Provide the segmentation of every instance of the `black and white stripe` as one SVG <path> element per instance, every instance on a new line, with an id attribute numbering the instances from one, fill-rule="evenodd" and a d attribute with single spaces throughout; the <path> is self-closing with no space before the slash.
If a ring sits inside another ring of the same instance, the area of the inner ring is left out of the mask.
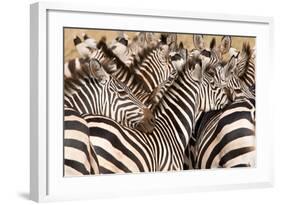
<path id="1" fill-rule="evenodd" d="M 96 60 L 90 60 L 89 66 L 83 65 L 80 70 L 73 73 L 71 78 L 66 78 L 64 82 L 64 104 L 68 107 L 70 107 L 82 114 L 90 114 L 107 116 L 120 123 L 131 128 L 135 128 L 147 132 L 151 132 L 154 126 L 154 119 L 150 110 L 135 97 L 127 86 L 119 81 L 114 77 L 108 74 L 100 63 Z"/>
<path id="2" fill-rule="evenodd" d="M 102 38 L 96 46 L 100 49 L 93 50 L 92 55 L 89 55 L 89 59 L 96 59 L 105 64 L 110 62 L 112 66 L 106 66 L 107 72 L 114 76 L 120 81 L 127 85 L 131 90 L 134 95 L 150 108 L 153 109 L 158 103 L 168 88 L 173 82 L 176 78 L 178 73 L 178 68 L 172 64 L 169 59 L 168 52 L 168 48 L 166 45 L 158 46 L 151 48 L 145 49 L 140 53 L 138 53 L 138 58 L 141 60 L 135 60 L 130 67 L 126 66 L 112 51 L 112 50 L 107 47 L 106 40 L 105 38 Z M 87 67 L 87 60 L 83 59 L 74 59 L 65 63 L 65 72 L 68 78 L 74 70 L 80 70 L 84 63 Z"/>
<path id="3" fill-rule="evenodd" d="M 94 116 L 85 117 L 88 123 L 90 130 L 90 138 L 96 152 L 100 166 L 100 173 L 107 173 L 138 172 L 147 171 L 158 171 L 179 170 L 183 170 L 184 154 L 189 138 L 191 135 L 198 104 L 205 111 L 212 109 L 220 109 L 222 105 L 228 103 L 225 92 L 219 88 L 212 86 L 207 86 L 207 79 L 197 74 L 201 72 L 191 71 L 187 68 L 182 71 L 180 75 L 171 86 L 164 96 L 160 103 L 155 110 L 155 120 L 156 118 L 155 128 L 151 134 L 146 134 L 122 126 L 109 118 Z M 214 96 L 211 103 L 207 100 L 203 93 Z M 212 92 L 205 92 L 208 90 L 212 90 Z"/>
<path id="4" fill-rule="evenodd" d="M 64 176 L 75 176 L 82 175 L 99 174 L 99 166 L 97 156 L 90 141 L 89 136 L 89 129 L 87 123 L 81 116 L 78 112 L 73 109 L 65 107 L 64 110 Z"/>
<path id="5" fill-rule="evenodd" d="M 251 58 L 250 49 L 249 45 L 243 44 L 242 56 L 236 65 L 237 57 L 232 56 L 229 64 L 222 67 L 218 67 L 213 70 L 216 75 L 215 82 L 222 85 L 228 90 L 228 94 L 233 103 L 220 111 L 214 111 L 210 113 L 201 113 L 200 120 L 197 119 L 197 128 L 193 137 L 190 141 L 186 153 L 188 159 L 189 159 L 187 167 L 200 169 L 205 168 L 232 167 L 255 167 L 255 99 L 255 94 L 251 87 L 255 85 L 254 79 L 255 73 L 255 68 Z M 243 75 L 239 74 L 243 72 Z"/>
<path id="6" fill-rule="evenodd" d="M 255 85 L 255 59 L 253 55 L 252 54 L 252 49 L 251 49 L 249 44 L 244 43 L 242 48 L 242 52 L 241 57 L 238 61 L 237 64 L 236 74 L 249 88 L 253 88 Z"/>
<path id="7" fill-rule="evenodd" d="M 195 137 L 190 140 L 186 153 L 189 160 L 189 168 L 201 169 L 218 168 L 247 167 L 255 167 L 256 154 L 255 153 L 256 142 L 255 135 L 255 115 L 254 117 L 255 108 L 254 101 L 245 98 L 234 102 L 219 111 L 214 111 L 203 114 L 201 119 L 200 124 L 195 132 Z"/>
<path id="8" fill-rule="evenodd" d="M 88 115 L 84 116 L 89 128 L 90 141 L 95 150 L 99 165 L 100 173 L 111 173 L 178 170 L 182 170 L 186 159 L 191 162 L 190 168 L 236 167 L 247 166 L 255 166 L 255 151 L 254 134 L 255 108 L 254 103 L 247 99 L 252 95 L 243 93 L 248 86 L 241 79 L 237 80 L 236 76 L 232 75 L 227 82 L 222 83 L 221 76 L 217 71 L 223 71 L 221 64 L 221 55 L 229 44 L 223 44 L 224 46 L 211 50 L 209 56 L 200 51 L 198 56 L 194 55 L 177 77 L 178 70 L 174 78 L 169 70 L 162 75 L 162 70 L 151 69 L 151 65 L 144 65 L 145 70 L 140 70 L 141 66 L 136 67 L 137 71 L 137 76 L 142 78 L 145 86 L 140 89 L 132 79 L 131 70 L 126 70 L 127 66 L 116 63 L 116 58 L 100 49 L 102 58 L 113 60 L 116 66 L 114 72 L 124 73 L 117 78 L 132 86 L 133 92 L 143 102 L 147 102 L 148 96 L 155 96 L 162 87 L 164 91 L 157 100 L 158 106 L 153 107 L 156 120 L 155 128 L 151 134 L 146 134 L 124 126 L 105 116 Z M 154 54 L 156 50 L 163 52 L 163 46 L 162 50 L 158 48 L 153 50 L 151 58 L 138 58 L 137 63 L 153 59 L 153 55 L 157 56 L 153 62 L 157 62 L 162 58 Z M 200 120 L 196 118 L 200 113 L 218 109 L 222 111 L 203 114 Z M 199 148 L 207 144 L 199 143 L 205 140 L 210 145 L 201 149 L 207 149 L 199 153 Z M 197 129 L 193 138 L 195 122 L 203 122 Z M 228 97 L 235 101 L 225 109 L 221 110 L 229 101 Z M 145 74 L 151 70 L 152 82 Z M 227 155 L 220 159 L 220 157 L 224 151 L 228 151 Z M 246 135 L 240 137 L 236 134 L 241 132 Z M 218 139 L 223 139 L 219 144 L 214 144 Z M 232 130 L 226 129 L 230 126 L 226 122 L 231 123 Z M 245 67 L 240 59 L 240 68 Z M 211 68 L 221 67 L 214 72 Z M 172 62 L 173 68 L 177 67 Z M 228 147 L 222 146 L 229 143 Z M 162 66 L 154 66 L 157 69 Z M 242 124 L 247 120 L 248 124 Z M 250 143 L 247 145 L 243 140 Z M 222 132 L 219 132 L 219 125 Z M 160 76 L 159 81 L 156 76 Z M 153 89 L 149 88 L 151 84 Z"/>

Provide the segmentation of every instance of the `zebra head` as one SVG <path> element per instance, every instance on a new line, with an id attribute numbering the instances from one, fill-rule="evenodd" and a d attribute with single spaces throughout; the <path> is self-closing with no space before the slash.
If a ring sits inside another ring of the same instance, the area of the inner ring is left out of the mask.
<path id="1" fill-rule="evenodd" d="M 143 49 L 149 48 L 150 47 L 154 47 L 158 44 L 158 40 L 156 35 L 154 34 L 156 33 L 150 32 L 139 32 L 135 37 L 135 39 L 134 37 L 137 46 Z"/>
<path id="2" fill-rule="evenodd" d="M 151 109 L 156 106 L 162 97 L 164 93 L 177 77 L 178 71 L 172 64 L 167 56 L 168 56 L 169 49 L 167 45 L 162 45 L 158 47 L 144 49 L 142 52 L 132 56 L 133 58 L 132 64 L 129 66 L 121 59 L 111 50 L 113 49 L 108 48 L 105 39 L 101 39 L 97 46 L 102 52 L 104 58 L 97 58 L 105 68 L 107 72 L 115 76 L 119 80 L 124 83 L 130 88 L 132 92 L 137 98 Z M 94 58 L 99 55 L 90 55 Z M 113 62 L 111 63 L 105 63 L 107 62 Z M 107 65 L 111 65 L 110 67 Z"/>
<path id="3" fill-rule="evenodd" d="M 213 110 L 217 110 L 221 109 L 229 103 L 230 101 L 227 90 L 223 87 L 218 85 L 219 84 L 214 83 L 214 78 L 213 74 L 208 72 L 208 71 L 203 69 L 202 65 L 202 61 L 199 57 L 195 62 L 194 59 L 189 59 L 188 62 L 188 69 L 191 73 L 191 76 L 193 80 L 197 81 L 199 86 L 198 87 L 199 91 L 197 99 L 198 103 L 197 104 L 197 109 L 200 113 L 200 111 L 207 112 Z"/>
<path id="4" fill-rule="evenodd" d="M 127 59 L 125 54 L 127 54 L 128 50 L 127 44 L 125 39 L 123 38 L 117 37 L 117 38 L 113 40 L 109 46 L 113 53 L 117 56 L 124 62 L 127 60 L 125 59 Z"/>
<path id="5" fill-rule="evenodd" d="M 101 87 L 101 92 L 104 96 L 104 105 L 108 104 L 109 108 L 105 107 L 102 109 L 108 109 L 108 112 L 113 113 L 109 117 L 115 120 L 119 123 L 131 128 L 134 128 L 146 133 L 150 133 L 153 131 L 155 122 L 154 117 L 151 111 L 138 99 L 134 96 L 129 88 L 123 83 L 118 80 L 113 76 L 110 75 L 104 70 L 102 65 L 96 59 L 91 59 L 90 64 L 90 69 L 92 73 L 96 80 L 97 79 L 99 83 L 105 85 Z"/>
<path id="6" fill-rule="evenodd" d="M 73 108 L 81 114 L 90 114 L 106 116 L 125 126 L 147 133 L 153 132 L 154 126 L 154 117 L 151 111 L 135 97 L 127 86 L 119 81 L 114 77 L 107 73 L 103 65 L 96 59 L 90 59 L 88 66 L 84 65 L 80 70 L 75 72 L 72 77 L 65 80 L 65 104 L 69 107 Z"/>
<path id="7" fill-rule="evenodd" d="M 249 98 L 253 99 L 255 98 L 255 94 L 251 90 L 251 88 L 247 86 L 243 80 L 237 75 L 237 71 L 240 65 L 236 62 L 239 62 L 235 56 L 233 55 L 229 61 L 228 62 L 228 63 L 223 66 L 218 66 L 215 70 L 216 76 L 214 79 L 217 84 L 224 87 L 227 91 L 229 98 L 233 101 L 240 98 Z"/>
<path id="8" fill-rule="evenodd" d="M 188 53 L 187 49 L 183 47 L 185 46 L 183 44 L 181 41 L 178 47 L 175 51 L 170 52 L 169 57 L 170 55 L 170 61 L 171 59 L 172 63 L 176 69 L 180 72 L 181 72 L 187 61 Z"/>
<path id="9" fill-rule="evenodd" d="M 169 56 L 169 49 L 168 45 L 164 44 L 165 45 L 158 45 L 160 46 L 150 50 L 143 50 L 145 51 L 143 55 L 142 60 L 136 68 L 135 66 L 135 74 L 140 81 L 143 82 L 145 92 L 149 94 L 149 97 L 145 101 L 148 107 L 152 110 L 156 107 L 162 98 L 165 93 L 177 78 L 179 69 L 172 62 Z"/>
<path id="10" fill-rule="evenodd" d="M 193 42 L 194 46 L 196 49 L 197 50 L 201 51 L 205 48 L 205 44 L 204 39 L 202 34 L 194 34 L 193 37 Z"/>
<path id="11" fill-rule="evenodd" d="M 219 46 L 219 51 L 221 54 L 222 55 L 226 54 L 230 50 L 232 42 L 231 36 L 223 36 L 221 40 L 221 44 Z"/>
<path id="12" fill-rule="evenodd" d="M 220 43 L 216 49 L 217 54 L 220 58 L 221 59 L 226 59 L 228 60 L 232 58 L 232 56 L 235 56 L 233 57 L 238 58 L 240 53 L 236 48 L 232 47 L 232 40 L 231 36 L 223 36 Z"/>
<path id="13" fill-rule="evenodd" d="M 195 57 L 196 58 L 200 55 L 203 60 L 203 69 L 204 69 L 210 66 L 217 66 L 220 61 L 224 58 L 225 58 L 225 54 L 228 54 L 229 58 L 227 59 L 230 59 L 234 55 L 237 59 L 239 55 L 239 51 L 231 46 L 232 40 L 230 36 L 224 36 L 221 38 L 221 42 L 217 45 L 216 38 L 213 37 L 208 48 L 205 47 L 205 43 L 203 37 L 203 35 L 194 35 L 193 38 L 195 49 L 193 49 L 191 53 L 191 57 Z"/>
<path id="14" fill-rule="evenodd" d="M 209 78 L 210 84 L 224 89 L 227 95 L 229 100 L 233 101 L 238 98 L 244 97 L 248 97 L 252 98 L 253 96 L 249 90 L 240 79 L 236 78 L 238 77 L 233 74 L 237 71 L 237 63 L 240 52 L 239 52 L 234 48 L 231 47 L 231 36 L 223 36 L 220 44 L 217 48 L 215 38 L 213 38 L 210 44 L 210 51 L 204 50 L 200 52 L 197 50 L 193 51 L 191 56 L 193 60 L 197 58 L 201 60 L 203 72 L 208 73 L 211 77 Z M 231 56 L 229 61 L 222 61 L 222 56 L 227 53 Z M 240 63 L 241 65 L 244 63 Z"/>
<path id="15" fill-rule="evenodd" d="M 182 42 L 179 49 L 176 43 L 177 35 L 175 34 L 161 34 L 158 44 L 148 49 L 144 49 L 142 53 L 140 53 L 142 61 L 140 62 L 138 67 L 135 72 L 139 79 L 141 79 L 147 86 L 147 90 L 151 92 L 156 88 L 162 87 L 167 81 L 168 85 L 169 83 L 177 78 L 178 71 L 181 70 L 184 63 L 184 50 Z M 172 60 L 173 56 L 178 59 L 176 53 L 181 55 L 179 61 Z"/>
<path id="16" fill-rule="evenodd" d="M 253 50 L 251 48 L 249 43 L 243 43 L 242 47 L 242 51 L 240 56 L 239 57 L 237 64 L 236 74 L 240 77 L 240 76 L 244 75 L 249 66 L 249 64 L 253 64 L 254 60 L 253 55 Z"/>
<path id="17" fill-rule="evenodd" d="M 193 34 L 193 39 L 194 47 L 195 47 L 191 52 L 189 56 L 193 61 L 198 61 L 199 58 L 203 66 L 202 67 L 203 71 L 205 71 L 208 67 L 212 66 L 216 66 L 220 60 L 220 55 L 219 57 L 218 51 L 216 47 L 216 39 L 214 38 L 211 40 L 209 48 L 207 48 L 205 47 L 205 43 L 202 35 L 195 34 L 194 36 Z"/>
<path id="18" fill-rule="evenodd" d="M 117 37 L 115 39 L 116 41 L 124 45 L 124 46 L 128 46 L 129 36 L 122 31 L 120 32 L 119 32 Z"/>

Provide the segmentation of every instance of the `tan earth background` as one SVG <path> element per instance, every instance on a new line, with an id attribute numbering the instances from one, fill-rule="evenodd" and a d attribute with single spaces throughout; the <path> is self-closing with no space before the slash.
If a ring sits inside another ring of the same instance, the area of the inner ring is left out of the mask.
<path id="1" fill-rule="evenodd" d="M 76 35 L 80 37 L 82 40 L 82 33 L 85 33 L 96 40 L 97 41 L 99 41 L 101 37 L 105 36 L 107 40 L 107 43 L 109 43 L 118 36 L 118 31 L 101 30 L 91 29 L 83 29 L 69 28 L 65 28 L 64 31 L 64 60 L 65 62 L 71 59 L 78 57 L 80 57 L 77 52 L 74 45 L 73 40 L 74 36 Z M 233 47 L 241 51 L 242 50 L 242 46 L 244 42 L 248 42 L 250 44 L 251 48 L 255 47 L 256 39 L 255 37 L 244 37 L 232 36 L 232 47 Z M 178 34 L 177 39 L 178 37 L 178 42 L 182 41 L 184 45 L 184 47 L 188 49 L 189 51 L 194 48 L 193 43 L 193 35 L 191 34 Z M 204 40 L 207 46 L 209 46 L 210 42 L 214 36 L 216 39 L 217 44 L 221 41 L 222 35 L 204 35 Z M 124 31 L 129 37 L 129 41 L 132 40 L 134 36 L 136 36 L 137 32 L 128 32 Z M 157 33 L 158 36 L 161 33 Z"/>

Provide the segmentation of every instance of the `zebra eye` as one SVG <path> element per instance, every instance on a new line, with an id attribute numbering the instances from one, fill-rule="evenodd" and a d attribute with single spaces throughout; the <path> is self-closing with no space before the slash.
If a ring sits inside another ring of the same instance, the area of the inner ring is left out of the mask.
<path id="1" fill-rule="evenodd" d="M 118 94 L 121 96 L 124 96 L 129 94 L 124 90 L 118 90 Z"/>
<path id="2" fill-rule="evenodd" d="M 234 88 L 234 92 L 238 93 L 242 93 L 242 90 L 238 88 Z"/>

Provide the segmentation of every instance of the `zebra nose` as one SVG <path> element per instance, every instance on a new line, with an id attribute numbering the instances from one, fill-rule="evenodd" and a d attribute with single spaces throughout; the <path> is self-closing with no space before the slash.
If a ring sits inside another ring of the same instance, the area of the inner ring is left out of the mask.
<path id="1" fill-rule="evenodd" d="M 144 114 L 144 117 L 143 118 L 137 127 L 137 129 L 143 132 L 148 133 L 152 133 L 153 129 L 154 131 L 155 123 L 155 119 L 152 113 L 148 108 L 144 108 L 143 110 Z"/>

